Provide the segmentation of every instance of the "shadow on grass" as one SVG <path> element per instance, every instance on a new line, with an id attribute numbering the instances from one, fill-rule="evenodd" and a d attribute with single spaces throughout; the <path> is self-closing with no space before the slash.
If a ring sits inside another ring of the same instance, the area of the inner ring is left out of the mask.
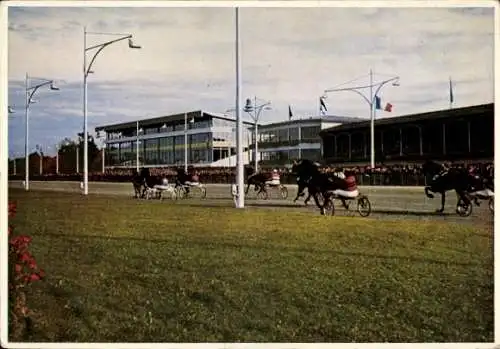
<path id="1" fill-rule="evenodd" d="M 453 212 L 445 212 L 441 213 L 434 211 L 424 211 L 392 209 L 372 209 L 371 214 L 398 215 L 418 216 L 443 217 L 447 217 L 470 218 L 468 217 L 461 217 Z M 267 202 L 263 200 L 258 201 L 254 199 L 250 202 L 245 202 L 245 205 L 249 207 L 264 208 L 276 208 L 299 209 L 319 210 L 314 204 L 304 205 L 300 203 L 295 204 L 287 202 L 280 203 L 278 202 Z M 207 199 L 208 201 L 179 201 L 183 205 L 191 207 L 209 207 L 214 208 L 225 207 L 224 201 L 232 203 L 230 199 L 222 198 L 216 199 Z M 347 211 L 342 207 L 336 207 L 336 212 L 341 212 L 358 213 L 354 207 Z M 209 201 L 218 201 L 217 203 L 212 203 Z"/>
<path id="2" fill-rule="evenodd" d="M 368 258 L 381 259 L 391 261 L 409 261 L 421 263 L 461 266 L 467 267 L 472 266 L 482 266 L 487 264 L 480 263 L 458 262 L 452 262 L 420 257 L 386 255 L 373 253 L 357 252 L 350 252 L 301 247 L 272 246 L 263 244 L 261 245 L 254 245 L 219 241 L 217 245 L 222 248 L 227 248 L 232 250 L 245 248 L 250 249 L 273 251 L 280 249 L 281 252 L 290 253 L 298 253 L 321 254 Z M 201 240 L 189 239 L 182 241 L 177 240 L 161 239 L 156 238 L 148 239 L 133 237 L 124 237 L 110 236 L 104 237 L 85 234 L 69 236 L 64 234 L 56 233 L 44 233 L 44 236 L 60 239 L 73 240 L 83 239 L 96 240 L 101 240 L 130 241 L 148 243 L 167 243 L 170 245 L 174 244 L 191 248 L 195 245 L 203 247 L 205 246 L 210 249 L 214 249 L 214 242 Z"/>

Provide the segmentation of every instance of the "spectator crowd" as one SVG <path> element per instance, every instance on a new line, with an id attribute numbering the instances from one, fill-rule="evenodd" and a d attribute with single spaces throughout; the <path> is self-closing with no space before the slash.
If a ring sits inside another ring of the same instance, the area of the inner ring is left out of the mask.
<path id="1" fill-rule="evenodd" d="M 427 179 L 422 172 L 421 165 L 412 164 L 404 165 L 379 166 L 373 169 L 368 166 L 350 166 L 341 168 L 330 166 L 324 166 L 320 169 L 325 172 L 334 172 L 340 170 L 354 172 L 360 185 L 391 185 L 418 186 L 425 185 Z M 196 170 L 202 183 L 234 183 L 236 175 L 236 169 L 227 167 L 210 167 L 198 168 L 197 166 Z M 104 173 L 100 172 L 89 173 L 89 181 L 124 182 L 131 180 L 131 176 L 135 173 L 135 169 L 128 169 L 117 168 L 113 169 L 107 169 Z M 82 181 L 82 174 L 57 174 L 52 173 L 41 175 L 31 175 L 32 180 L 49 180 Z M 493 163 L 481 164 L 455 164 L 447 163 L 446 167 L 453 167 L 466 168 L 470 172 L 474 172 L 480 169 L 484 174 L 484 170 L 493 172 Z M 177 174 L 177 168 L 158 168 L 150 168 L 150 174 L 153 176 L 158 176 L 167 178 L 171 181 Z M 296 177 L 291 173 L 289 167 L 276 168 L 280 174 L 282 184 L 296 184 Z M 24 179 L 23 174 L 8 177 L 11 179 Z"/>

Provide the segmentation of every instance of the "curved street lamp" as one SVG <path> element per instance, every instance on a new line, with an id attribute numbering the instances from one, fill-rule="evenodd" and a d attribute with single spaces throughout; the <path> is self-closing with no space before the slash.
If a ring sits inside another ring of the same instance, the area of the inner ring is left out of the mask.
<path id="1" fill-rule="evenodd" d="M 263 102 L 258 104 L 256 96 L 253 100 L 249 98 L 246 99 L 246 104 L 243 109 L 243 110 L 249 114 L 254 122 L 254 142 L 255 140 L 254 149 L 254 160 L 255 172 L 259 171 L 258 170 L 258 124 L 261 114 L 263 110 L 272 110 L 270 101 Z"/>
<path id="2" fill-rule="evenodd" d="M 131 34 L 102 33 L 100 32 L 87 32 L 84 26 L 84 44 L 83 57 L 84 55 L 83 74 L 84 85 L 83 94 L 84 95 L 83 102 L 84 125 L 83 128 L 84 142 L 83 185 L 83 194 L 88 196 L 88 146 L 87 113 L 87 81 L 88 75 L 94 73 L 91 68 L 98 54 L 106 47 L 114 43 L 125 40 L 128 40 L 128 46 L 132 49 L 140 49 L 141 47 L 133 43 Z M 88 47 L 86 41 L 87 35 L 105 35 L 120 36 L 116 39 L 99 44 Z M 91 59 L 87 67 L 87 53 L 94 50 L 96 50 Z"/>
<path id="3" fill-rule="evenodd" d="M 370 118 L 371 122 L 370 133 L 370 150 L 371 154 L 370 159 L 372 169 L 375 168 L 375 136 L 374 131 L 375 109 L 374 110 L 375 102 L 375 98 L 378 94 L 382 87 L 391 82 L 392 82 L 392 86 L 400 86 L 399 81 L 400 80 L 399 76 L 395 76 L 380 82 L 373 83 L 373 73 L 370 69 L 370 84 L 368 85 L 351 87 L 349 88 L 340 88 L 328 89 L 324 91 L 324 95 L 320 98 L 326 98 L 327 93 L 331 92 L 350 91 L 354 92 L 361 96 L 369 105 L 370 109 Z M 359 91 L 367 88 L 371 89 L 369 98 Z M 374 93 L 373 90 L 374 88 L 376 88 Z"/>
<path id="4" fill-rule="evenodd" d="M 49 90 L 54 91 L 60 90 L 55 84 L 55 81 L 43 78 L 29 77 L 26 72 L 25 83 L 25 190 L 28 191 L 29 189 L 29 128 L 29 107 L 31 104 L 38 103 L 33 98 L 35 94 L 40 88 L 45 86 L 49 86 Z M 37 80 L 40 81 L 36 84 L 32 84 L 32 80 Z M 13 108 L 9 108 L 9 112 L 14 112 Z"/>

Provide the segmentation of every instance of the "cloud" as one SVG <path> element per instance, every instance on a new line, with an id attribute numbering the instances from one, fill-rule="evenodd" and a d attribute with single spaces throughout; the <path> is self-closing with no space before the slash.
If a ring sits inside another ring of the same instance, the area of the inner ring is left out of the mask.
<path id="1" fill-rule="evenodd" d="M 96 60 L 92 68 L 96 73 L 89 76 L 88 95 L 89 128 L 105 124 L 200 109 L 221 112 L 234 106 L 235 82 L 234 9 L 209 7 L 116 8 L 80 7 L 9 7 L 9 103 L 21 111 L 9 118 L 9 143 L 11 148 L 19 150 L 19 137 L 23 137 L 24 74 L 60 80 L 60 92 L 40 91 L 36 98 L 41 101 L 30 108 L 30 130 L 33 144 L 47 142 L 49 136 L 63 138 L 81 131 L 82 125 L 82 75 L 83 25 L 90 31 L 103 31 L 117 33 L 132 33 L 141 50 L 129 50 L 125 41 L 106 47 Z M 371 68 L 377 81 L 396 75 L 401 76 L 400 87 L 384 86 L 380 93 L 382 99 L 394 105 L 394 113 L 378 113 L 381 118 L 448 108 L 448 78 L 453 77 L 456 107 L 491 102 L 493 98 L 494 70 L 494 12 L 491 8 L 270 8 L 241 8 L 241 47 L 243 98 L 256 96 L 271 101 L 273 109 L 264 113 L 262 120 L 272 122 L 287 119 L 290 104 L 295 115 L 316 115 L 319 109 L 318 98 L 326 89 L 357 78 L 349 86 L 368 83 Z M 328 94 L 327 104 L 332 114 L 368 117 L 368 104 L 353 92 Z M 88 35 L 87 45 L 100 43 L 113 37 Z"/>

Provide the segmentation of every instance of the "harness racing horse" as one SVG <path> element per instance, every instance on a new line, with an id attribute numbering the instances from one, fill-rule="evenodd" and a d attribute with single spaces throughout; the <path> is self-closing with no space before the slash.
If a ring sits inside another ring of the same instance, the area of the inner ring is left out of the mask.
<path id="1" fill-rule="evenodd" d="M 135 171 L 132 176 L 132 182 L 134 189 L 134 194 L 135 192 L 134 198 L 143 198 L 145 194 L 146 189 L 144 184 L 145 182 L 145 178 L 146 174 L 145 169 L 143 169 L 139 172 Z"/>
<path id="2" fill-rule="evenodd" d="M 163 185 L 163 179 L 158 176 L 151 176 L 150 173 L 149 168 L 142 168 L 140 172 L 136 171 L 132 179 L 133 187 L 134 185 L 135 198 L 144 198 L 146 194 L 147 188 L 153 188 L 158 185 Z"/>
<path id="3" fill-rule="evenodd" d="M 305 195 L 304 190 L 307 188 L 309 179 L 305 179 L 300 177 L 297 177 L 298 190 L 295 199 L 293 200 L 294 204 L 299 198 L 304 196 Z M 308 203 L 312 197 L 311 193 L 308 190 L 308 194 L 305 200 L 304 199 L 304 203 L 307 207 Z"/>
<path id="4" fill-rule="evenodd" d="M 468 191 L 470 196 L 473 200 L 476 205 L 480 206 L 479 200 L 489 200 L 489 208 L 493 213 L 494 207 L 494 178 L 493 167 L 483 165 L 468 171 L 471 179 L 471 185 Z"/>
<path id="5" fill-rule="evenodd" d="M 305 195 L 304 191 L 307 187 L 308 189 L 308 184 L 310 179 L 310 177 L 306 178 L 307 177 L 297 177 L 298 190 L 297 193 L 296 198 L 292 202 L 296 202 L 299 198 L 304 196 Z M 305 200 L 304 199 L 304 203 L 307 207 L 309 201 L 312 197 L 313 196 L 309 190 L 308 190 L 308 194 Z M 319 172 L 319 166 L 321 166 L 317 163 L 313 163 L 318 169 Z M 294 164 L 298 163 L 295 160 Z M 292 168 L 292 174 L 293 172 L 293 166 Z"/>
<path id="6" fill-rule="evenodd" d="M 293 202 L 296 202 L 299 198 L 304 196 L 305 195 L 304 190 L 307 188 L 310 178 L 308 179 L 297 177 L 297 181 L 298 187 L 297 195 Z M 344 174 L 341 169 L 340 172 L 335 172 L 331 175 L 343 179 L 345 179 L 345 174 Z M 307 207 L 309 201 L 312 197 L 311 193 L 308 190 L 308 194 L 305 200 L 304 199 L 304 203 Z M 340 198 L 345 208 L 349 207 L 348 206 L 344 199 Z M 318 167 L 319 167 L 319 164 L 313 163 Z M 328 177 L 331 178 L 331 176 Z"/>
<path id="7" fill-rule="evenodd" d="M 178 168 L 177 171 L 176 184 L 176 188 L 183 190 L 182 197 L 186 197 L 189 196 L 190 190 L 193 186 L 194 187 L 198 188 L 203 198 L 206 196 L 206 189 L 203 185 L 199 183 L 199 176 L 195 173 L 191 173 L 185 171 L 184 168 Z"/>
<path id="8" fill-rule="evenodd" d="M 255 191 L 258 190 L 257 195 L 261 194 L 266 192 L 265 184 L 266 186 L 266 181 L 270 181 L 272 177 L 271 173 L 259 172 L 255 172 L 252 166 L 245 166 L 245 173 L 247 181 L 247 187 L 245 191 L 245 195 L 247 195 L 251 185 L 255 185 Z"/>
<path id="9" fill-rule="evenodd" d="M 471 178 L 465 169 L 452 168 L 446 169 L 441 165 L 428 159 L 422 166 L 422 170 L 425 176 L 432 176 L 430 184 L 426 186 L 424 190 L 427 197 L 431 199 L 435 197 L 432 193 L 441 193 L 441 208 L 435 211 L 440 213 L 444 212 L 445 200 L 445 194 L 447 191 L 454 190 L 465 205 L 470 205 L 470 201 L 467 195 L 467 192 L 471 183 Z"/>
<path id="10" fill-rule="evenodd" d="M 325 208 L 330 204 L 330 196 L 329 192 L 340 189 L 344 186 L 344 180 L 336 176 L 331 177 L 324 173 L 321 173 L 317 164 L 310 160 L 304 159 L 297 161 L 295 161 L 292 167 L 292 171 L 297 177 L 298 183 L 302 182 L 302 185 L 306 184 L 310 196 L 312 196 L 322 215 L 325 215 Z M 320 194 L 323 198 L 323 204 L 320 204 L 319 200 Z"/>

